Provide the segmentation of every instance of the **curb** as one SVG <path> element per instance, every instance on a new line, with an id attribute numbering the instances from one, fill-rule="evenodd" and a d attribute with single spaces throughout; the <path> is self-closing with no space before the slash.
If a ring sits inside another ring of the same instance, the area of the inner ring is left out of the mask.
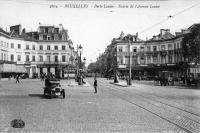
<path id="1" fill-rule="evenodd" d="M 129 86 L 127 85 L 123 85 L 111 82 L 108 83 L 113 84 L 118 86 L 127 87 Z"/>

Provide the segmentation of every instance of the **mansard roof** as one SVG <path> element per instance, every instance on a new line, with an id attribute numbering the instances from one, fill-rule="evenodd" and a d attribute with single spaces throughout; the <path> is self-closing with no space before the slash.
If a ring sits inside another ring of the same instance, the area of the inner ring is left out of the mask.
<path id="1" fill-rule="evenodd" d="M 146 41 L 159 41 L 162 40 L 160 41 L 165 40 L 173 39 L 175 36 L 169 32 L 165 32 L 163 35 L 159 34 L 155 36 L 154 36 L 150 39 Z"/>
<path id="2" fill-rule="evenodd" d="M 4 31 L 1 27 L 0 29 L 0 34 L 5 37 L 9 38 L 10 37 L 8 32 Z"/>
<path id="3" fill-rule="evenodd" d="M 121 36 L 118 38 L 113 38 L 112 43 L 112 44 L 119 43 L 127 43 L 128 41 L 133 42 L 145 42 L 141 39 L 137 37 L 139 36 L 135 35 L 128 34 L 125 36 L 121 37 Z"/>

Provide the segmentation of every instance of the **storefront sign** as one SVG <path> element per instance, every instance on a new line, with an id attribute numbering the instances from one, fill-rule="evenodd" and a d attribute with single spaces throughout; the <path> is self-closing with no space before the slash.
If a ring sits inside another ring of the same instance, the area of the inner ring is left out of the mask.
<path id="1" fill-rule="evenodd" d="M 190 68 L 190 73 L 200 73 L 200 68 Z"/>
<path id="2" fill-rule="evenodd" d="M 118 68 L 126 68 L 126 65 L 119 65 Z"/>

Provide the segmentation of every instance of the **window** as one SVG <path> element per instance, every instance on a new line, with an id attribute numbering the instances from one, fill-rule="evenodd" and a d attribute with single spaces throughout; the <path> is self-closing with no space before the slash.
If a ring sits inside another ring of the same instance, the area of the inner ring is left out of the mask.
<path id="1" fill-rule="evenodd" d="M 6 47 L 6 42 L 4 42 L 4 47 Z"/>
<path id="2" fill-rule="evenodd" d="M 175 51 L 177 47 L 176 46 L 176 42 L 174 45 L 174 49 Z"/>
<path id="3" fill-rule="evenodd" d="M 153 51 L 157 51 L 157 46 L 153 46 Z"/>
<path id="4" fill-rule="evenodd" d="M 47 61 L 50 62 L 50 56 L 48 54 L 47 59 Z"/>
<path id="5" fill-rule="evenodd" d="M 14 61 L 14 55 L 12 53 L 10 57 L 11 59 L 9 60 Z"/>
<path id="6" fill-rule="evenodd" d="M 121 45 L 118 49 L 119 52 L 123 52 L 123 47 Z"/>
<path id="7" fill-rule="evenodd" d="M 58 56 L 55 56 L 55 62 L 58 62 Z"/>
<path id="8" fill-rule="evenodd" d="M 47 40 L 47 35 L 43 35 L 43 40 Z"/>
<path id="9" fill-rule="evenodd" d="M 21 49 L 21 44 L 18 44 L 18 49 Z"/>
<path id="10" fill-rule="evenodd" d="M 168 63 L 170 64 L 174 63 L 172 62 L 172 58 L 173 58 L 171 54 L 169 55 L 168 56 Z"/>
<path id="11" fill-rule="evenodd" d="M 138 63 L 137 56 L 132 56 L 132 63 L 133 65 L 137 65 Z"/>
<path id="12" fill-rule="evenodd" d="M 8 49 L 9 45 L 7 42 L 7 47 Z"/>
<path id="13" fill-rule="evenodd" d="M 133 52 L 137 52 L 137 47 L 133 47 Z"/>
<path id="14" fill-rule="evenodd" d="M 26 49 L 28 50 L 29 49 L 29 45 L 26 45 Z"/>
<path id="15" fill-rule="evenodd" d="M 43 60 L 43 56 L 41 54 L 39 57 L 39 61 L 42 62 Z"/>
<path id="16" fill-rule="evenodd" d="M 3 53 L 1 53 L 1 60 L 3 60 Z"/>
<path id="17" fill-rule="evenodd" d="M 40 46 L 40 50 L 43 50 L 43 46 L 41 44 Z"/>
<path id="18" fill-rule="evenodd" d="M 125 64 L 129 64 L 129 56 L 125 56 Z"/>
<path id="19" fill-rule="evenodd" d="M 123 57 L 121 56 L 118 57 L 119 61 L 119 64 L 123 64 Z"/>
<path id="20" fill-rule="evenodd" d="M 65 46 L 63 44 L 62 49 L 63 50 L 65 50 Z"/>
<path id="21" fill-rule="evenodd" d="M 50 45 L 48 45 L 47 48 L 47 50 L 50 50 Z"/>
<path id="22" fill-rule="evenodd" d="M 181 48 L 179 47 L 179 43 L 177 43 L 177 49 Z"/>
<path id="23" fill-rule="evenodd" d="M 58 46 L 54 46 L 54 49 L 57 50 L 58 50 Z"/>
<path id="24" fill-rule="evenodd" d="M 17 58 L 18 61 L 21 61 L 21 55 L 18 55 Z"/>
<path id="25" fill-rule="evenodd" d="M 7 56 L 6 58 L 6 54 L 4 54 L 4 60 L 6 60 Z"/>
<path id="26" fill-rule="evenodd" d="M 26 55 L 26 61 L 31 61 L 29 59 L 29 55 Z"/>
<path id="27" fill-rule="evenodd" d="M 162 51 L 165 50 L 165 45 L 161 45 L 161 49 Z"/>
<path id="28" fill-rule="evenodd" d="M 140 59 L 140 63 L 142 64 L 146 64 L 145 63 L 144 57 L 141 57 Z"/>
<path id="29" fill-rule="evenodd" d="M 1 41 L 1 46 L 3 46 L 3 41 Z"/>
<path id="30" fill-rule="evenodd" d="M 58 34 L 55 34 L 54 37 L 55 40 L 58 40 Z"/>
<path id="31" fill-rule="evenodd" d="M 32 61 L 35 61 L 35 56 L 32 56 Z"/>
<path id="32" fill-rule="evenodd" d="M 49 36 L 48 35 L 47 40 L 51 40 L 51 37 Z"/>
<path id="33" fill-rule="evenodd" d="M 32 49 L 35 50 L 35 45 L 34 46 L 33 44 Z"/>
<path id="34" fill-rule="evenodd" d="M 43 36 L 41 35 L 39 35 L 39 40 L 43 40 Z"/>
<path id="35" fill-rule="evenodd" d="M 62 62 L 65 62 L 65 56 L 62 56 Z"/>
<path id="36" fill-rule="evenodd" d="M 166 56 L 161 56 L 161 64 L 165 64 L 166 62 Z"/>
<path id="37" fill-rule="evenodd" d="M 11 43 L 11 48 L 14 48 L 14 43 Z"/>
<path id="38" fill-rule="evenodd" d="M 140 51 L 143 52 L 144 52 L 144 47 L 140 47 Z"/>
<path id="39" fill-rule="evenodd" d="M 147 56 L 147 64 L 150 64 L 151 62 L 151 56 Z"/>
<path id="40" fill-rule="evenodd" d="M 51 40 L 54 40 L 54 36 L 51 36 Z"/>
<path id="41" fill-rule="evenodd" d="M 151 47 L 149 46 L 147 46 L 147 50 L 148 52 L 151 51 Z"/>
<path id="42" fill-rule="evenodd" d="M 157 56 L 153 56 L 153 64 L 157 64 L 158 63 L 158 59 Z"/>
<path id="43" fill-rule="evenodd" d="M 172 44 L 168 44 L 168 50 L 172 50 Z"/>
<path id="44" fill-rule="evenodd" d="M 125 49 L 126 52 L 129 52 L 129 46 L 126 46 Z"/>

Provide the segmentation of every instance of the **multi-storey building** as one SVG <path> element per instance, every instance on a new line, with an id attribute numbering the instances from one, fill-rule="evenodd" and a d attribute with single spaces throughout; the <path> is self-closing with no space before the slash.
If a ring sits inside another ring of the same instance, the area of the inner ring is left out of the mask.
<path id="1" fill-rule="evenodd" d="M 129 71 L 129 64 L 130 54 L 131 56 L 131 67 L 133 75 L 137 77 L 138 76 L 145 75 L 152 76 L 159 75 L 159 72 L 164 71 L 169 71 L 174 75 L 172 76 L 177 76 L 181 74 L 180 67 L 180 62 L 184 61 L 184 59 L 182 53 L 182 42 L 183 38 L 186 33 L 184 32 L 174 35 L 171 34 L 169 29 L 160 29 L 160 34 L 148 40 L 144 41 L 138 38 L 138 34 L 134 35 L 130 35 L 124 36 L 114 40 L 112 43 L 114 43 L 116 47 L 117 57 L 117 64 L 119 72 L 123 75 L 127 75 Z"/>
<path id="2" fill-rule="evenodd" d="M 1 41 L 0 50 L 1 50 L 0 59 L 1 60 L 0 69 L 1 77 L 6 77 L 9 75 L 16 73 L 27 73 L 31 78 L 35 74 L 47 73 L 51 73 L 59 77 L 63 77 L 63 76 L 68 65 L 74 65 L 74 60 L 76 55 L 73 46 L 72 42 L 69 38 L 67 29 L 66 31 L 61 24 L 58 27 L 49 25 L 45 25 L 39 24 L 38 31 L 34 32 L 26 32 L 24 28 L 22 31 L 21 25 L 12 26 L 9 33 L 4 31 L 0 28 L 0 43 Z"/>

